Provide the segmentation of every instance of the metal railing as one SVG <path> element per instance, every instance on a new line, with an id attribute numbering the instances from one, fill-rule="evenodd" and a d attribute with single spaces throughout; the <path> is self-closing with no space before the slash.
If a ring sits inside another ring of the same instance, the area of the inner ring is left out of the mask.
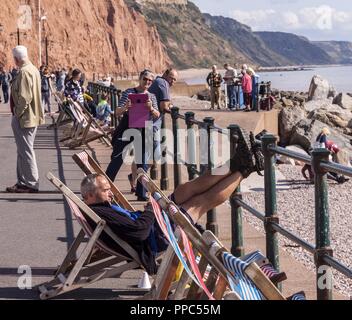
<path id="1" fill-rule="evenodd" d="M 264 178 L 265 182 L 265 213 L 260 212 L 243 201 L 240 185 L 230 198 L 231 212 L 232 240 L 231 253 L 239 257 L 244 255 L 243 236 L 243 224 L 242 209 L 246 210 L 255 217 L 262 221 L 264 225 L 266 241 L 266 256 L 279 272 L 280 264 L 278 233 L 301 247 L 313 255 L 316 267 L 316 291 L 318 300 L 332 300 L 332 286 L 319 286 L 319 278 L 324 276 L 327 284 L 332 284 L 332 276 L 331 267 L 352 280 L 352 270 L 340 262 L 333 258 L 333 251 L 330 246 L 330 224 L 328 202 L 327 172 L 333 172 L 352 177 L 352 169 L 329 161 L 329 151 L 325 149 L 317 149 L 312 152 L 312 157 L 288 150 L 277 145 L 277 138 L 272 135 L 265 135 L 261 141 L 265 162 Z M 277 154 L 286 156 L 312 166 L 314 172 L 315 198 L 315 226 L 316 244 L 311 244 L 280 225 L 276 199 L 275 158 Z M 236 151 L 234 147 L 235 143 L 235 136 L 239 129 L 239 125 L 230 125 L 226 130 L 216 126 L 214 118 L 207 117 L 202 121 L 196 120 L 194 112 L 188 112 L 183 115 L 179 113 L 179 108 L 173 106 L 171 113 L 173 136 L 173 172 L 174 188 L 182 183 L 181 166 L 186 165 L 188 172 L 188 179 L 192 180 L 214 166 L 212 162 L 214 156 L 212 132 L 229 135 L 230 141 L 230 168 L 235 168 Z M 207 143 L 207 164 L 200 164 L 198 169 L 198 162 L 196 158 L 197 139 L 195 128 L 197 127 L 207 134 Z M 187 128 L 186 142 L 188 159 L 188 163 L 181 158 L 178 132 L 180 120 L 184 121 Z M 207 212 L 207 229 L 218 235 L 219 231 L 215 208 Z M 169 180 L 166 160 L 161 166 L 161 186 L 165 190 L 168 186 L 164 183 Z M 163 156 L 165 161 L 168 152 L 165 148 Z M 94 85 L 92 90 L 104 90 Z M 153 170 L 156 171 L 156 165 Z"/>
<path id="2" fill-rule="evenodd" d="M 328 196 L 327 173 L 332 172 L 352 177 L 352 169 L 329 161 L 330 152 L 326 149 L 315 149 L 312 153 L 312 157 L 303 155 L 278 146 L 276 136 L 266 134 L 262 139 L 262 149 L 265 160 L 264 178 L 265 182 L 265 213 L 260 212 L 243 201 L 239 186 L 230 199 L 231 210 L 232 242 L 231 252 L 236 256 L 244 256 L 243 237 L 243 227 L 242 209 L 246 210 L 255 217 L 262 221 L 264 225 L 266 241 L 266 255 L 275 268 L 280 271 L 280 263 L 278 233 L 301 247 L 305 250 L 314 255 L 314 260 L 316 267 L 316 291 L 318 300 L 328 300 L 332 299 L 332 277 L 331 267 L 352 280 L 352 270 L 342 263 L 333 258 L 333 251 L 330 246 L 330 223 L 328 203 Z M 315 224 L 316 244 L 311 244 L 280 225 L 276 199 L 275 154 L 284 155 L 288 157 L 311 165 L 314 172 L 315 198 Z M 205 169 L 213 167 L 212 160 L 212 130 L 222 134 L 230 134 L 230 166 L 234 169 L 235 152 L 234 147 L 235 143 L 234 137 L 239 127 L 235 125 L 231 125 L 225 130 L 215 126 L 213 118 L 206 118 L 202 121 L 196 121 L 194 113 L 189 112 L 184 115 L 179 114 L 179 108 L 174 107 L 171 112 L 174 141 L 173 153 L 174 157 L 174 179 L 175 189 L 181 182 L 181 169 L 177 131 L 179 127 L 178 120 L 184 120 L 188 129 L 187 140 L 188 159 L 191 164 L 184 163 L 187 167 L 190 180 L 194 179 L 196 172 L 202 173 Z M 194 132 L 190 131 L 195 126 L 207 129 L 208 139 L 208 165 L 198 171 L 193 151 L 196 147 L 196 138 Z M 207 216 L 207 228 L 218 235 L 218 225 L 216 219 L 216 209 L 212 209 Z M 323 286 L 319 285 L 319 277 L 324 277 L 327 285 Z"/>

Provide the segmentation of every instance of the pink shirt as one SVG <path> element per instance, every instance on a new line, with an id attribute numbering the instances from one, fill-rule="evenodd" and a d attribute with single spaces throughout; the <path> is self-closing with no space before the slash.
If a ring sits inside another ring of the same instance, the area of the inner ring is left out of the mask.
<path id="1" fill-rule="evenodd" d="M 244 93 L 251 93 L 252 91 L 252 78 L 247 74 L 245 74 L 242 79 L 242 89 Z"/>

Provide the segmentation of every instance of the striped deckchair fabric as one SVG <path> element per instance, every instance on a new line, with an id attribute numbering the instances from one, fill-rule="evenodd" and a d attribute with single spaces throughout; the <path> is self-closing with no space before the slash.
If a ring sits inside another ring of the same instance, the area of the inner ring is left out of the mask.
<path id="1" fill-rule="evenodd" d="M 287 298 L 287 300 L 297 301 L 301 301 L 306 300 L 306 296 L 304 292 L 302 291 L 300 292 L 299 292 Z"/>
<path id="2" fill-rule="evenodd" d="M 231 298 L 240 300 L 243 299 L 260 300 L 264 299 L 277 300 L 286 300 L 280 292 L 258 266 L 253 262 L 248 263 L 232 256 L 228 251 L 210 231 L 206 231 L 201 235 L 175 203 L 170 200 L 150 178 L 142 169 L 138 169 L 138 179 L 150 193 L 160 206 L 172 220 L 186 235 L 191 243 L 194 251 L 201 255 L 199 262 L 199 269 L 203 278 L 209 264 L 212 268 L 205 284 L 212 295 L 214 299 L 223 299 L 227 287 L 233 288 Z M 155 293 L 151 298 L 162 299 L 167 299 L 171 286 L 173 277 L 177 269 L 178 258 L 168 249 L 170 257 L 168 261 L 163 261 L 160 270 L 165 276 L 153 289 Z M 182 275 L 179 286 L 174 295 L 175 299 L 180 299 L 184 298 L 185 286 L 187 283 L 187 275 Z M 191 281 L 191 285 L 188 293 L 186 299 L 194 299 L 199 297 L 206 298 L 204 294 L 199 295 L 199 288 L 195 283 Z M 251 258 L 256 259 L 257 254 Z M 235 290 L 238 285 L 240 289 Z"/>
<path id="3" fill-rule="evenodd" d="M 226 269 L 230 271 L 231 275 L 232 276 L 228 276 L 231 288 L 234 292 L 238 293 L 243 300 L 263 300 L 265 299 L 263 295 L 260 291 L 245 272 L 245 270 L 250 264 L 238 258 L 227 252 L 222 253 L 222 258 Z"/>
<path id="4" fill-rule="evenodd" d="M 259 251 L 256 251 L 243 257 L 240 258 L 248 263 L 255 262 L 261 269 L 268 278 L 276 285 L 281 282 L 288 279 L 284 272 L 278 272 L 272 265 L 266 257 Z"/>

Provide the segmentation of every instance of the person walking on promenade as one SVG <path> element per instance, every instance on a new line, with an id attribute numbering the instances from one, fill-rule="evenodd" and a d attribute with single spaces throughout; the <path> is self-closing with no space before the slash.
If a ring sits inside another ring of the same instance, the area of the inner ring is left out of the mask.
<path id="1" fill-rule="evenodd" d="M 221 75 L 218 71 L 216 65 L 213 65 L 212 70 L 207 77 L 206 81 L 210 88 L 211 92 L 211 110 L 214 110 L 215 104 L 217 105 L 217 109 L 221 109 L 220 105 L 221 91 L 222 76 Z"/>
<path id="2" fill-rule="evenodd" d="M 39 70 L 29 61 L 27 48 L 23 46 L 18 46 L 13 49 L 13 54 L 15 62 L 19 69 L 18 74 L 12 83 L 11 90 L 10 104 L 12 113 L 12 127 L 17 148 L 17 183 L 13 186 L 5 190 L 10 193 L 37 193 L 39 189 L 39 177 L 34 147 L 34 142 L 38 126 L 44 123 L 44 115 L 41 103 L 41 80 Z"/>
<path id="3" fill-rule="evenodd" d="M 11 79 L 11 74 L 6 72 L 1 66 L 0 73 L 0 86 L 1 84 L 4 99 L 4 103 L 7 104 L 9 101 L 9 90 Z"/>
<path id="4" fill-rule="evenodd" d="M 41 86 L 42 102 L 43 108 L 44 106 L 45 113 L 51 113 L 51 93 L 52 89 L 51 82 L 51 77 L 49 71 L 47 67 L 44 67 L 41 74 Z"/>
<path id="5" fill-rule="evenodd" d="M 123 163 L 123 154 L 126 147 L 133 142 L 132 137 L 127 141 L 123 139 L 125 131 L 129 129 L 129 111 L 132 105 L 128 95 L 133 94 L 147 94 L 149 98 L 147 104 L 150 114 L 150 120 L 153 121 L 160 118 L 160 113 L 158 109 L 157 101 L 155 95 L 149 92 L 148 91 L 154 79 L 154 74 L 149 70 L 143 70 L 140 74 L 138 87 L 130 88 L 123 92 L 119 102 L 119 106 L 116 110 L 116 118 L 123 116 L 113 135 L 112 141 L 113 149 L 111 157 L 111 161 L 107 168 L 106 173 L 109 178 L 114 181 Z M 150 158 L 151 154 L 148 154 L 147 150 L 150 147 L 145 145 L 145 128 L 138 129 L 133 129 L 141 131 L 142 146 L 138 145 L 138 141 L 136 141 L 134 146 L 135 156 L 140 155 L 137 159 L 136 163 L 138 168 L 143 168 L 146 172 L 148 169 L 147 163 Z M 137 201 L 147 201 L 146 192 L 145 188 L 143 187 L 141 183 L 137 183 L 136 194 L 138 198 Z"/>
<path id="6" fill-rule="evenodd" d="M 56 80 L 57 91 L 61 93 L 64 90 L 65 86 L 65 79 L 67 74 L 65 69 L 63 68 L 58 72 Z"/>
<path id="7" fill-rule="evenodd" d="M 230 110 L 236 107 L 237 103 L 237 99 L 235 89 L 235 79 L 237 76 L 237 71 L 228 64 L 227 63 L 224 65 L 225 71 L 224 80 L 227 88 L 228 104 L 228 106 L 227 106 Z"/>
<path id="8" fill-rule="evenodd" d="M 250 75 L 248 73 L 248 69 L 242 69 L 241 74 L 242 72 L 243 77 L 242 78 L 242 89 L 244 97 L 244 101 L 245 105 L 246 106 L 245 111 L 251 111 L 252 85 L 252 79 Z"/>

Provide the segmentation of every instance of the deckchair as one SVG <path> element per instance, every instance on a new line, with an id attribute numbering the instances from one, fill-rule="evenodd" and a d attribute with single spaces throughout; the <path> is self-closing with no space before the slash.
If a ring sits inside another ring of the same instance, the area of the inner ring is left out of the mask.
<path id="1" fill-rule="evenodd" d="M 230 255 L 226 249 L 214 235 L 210 231 L 206 231 L 202 236 L 198 231 L 183 214 L 175 203 L 168 199 L 142 169 L 138 169 L 138 179 L 150 193 L 164 211 L 166 211 L 175 224 L 180 227 L 184 231 L 191 242 L 194 250 L 202 255 L 198 266 L 200 272 L 203 276 L 209 264 L 211 266 L 211 270 L 206 281 L 206 289 L 212 293 L 214 299 L 219 299 L 224 298 L 226 288 L 229 287 L 233 290 L 230 295 L 231 299 L 237 299 L 241 300 L 250 298 L 276 300 L 285 300 L 284 296 L 280 292 L 255 262 L 255 256 L 250 256 L 247 262 L 234 257 L 239 264 L 244 266 L 241 272 L 234 272 L 231 263 L 226 262 L 230 259 L 225 260 L 219 259 L 219 254 L 226 253 L 226 257 Z M 158 299 L 167 299 L 172 285 L 172 280 L 178 264 L 178 260 L 170 247 L 169 247 L 166 257 L 162 262 L 157 277 L 160 282 L 155 282 L 149 294 L 149 298 Z M 185 299 L 206 298 L 204 293 L 199 292 L 199 286 L 193 281 L 188 289 L 185 288 L 189 283 L 189 278 L 184 272 L 175 291 L 171 297 L 173 299 Z M 252 294 L 246 296 L 242 291 L 235 290 L 235 285 L 239 278 L 241 285 L 246 284 Z"/>
<path id="2" fill-rule="evenodd" d="M 65 144 L 70 148 L 75 148 L 93 141 L 99 139 L 104 143 L 109 146 L 111 146 L 111 138 L 108 136 L 115 130 L 112 128 L 104 128 L 99 124 L 85 107 L 80 103 L 69 98 L 67 98 L 66 113 L 69 113 L 74 120 L 74 124 L 70 131 L 68 135 L 60 140 L 60 142 L 71 140 Z"/>
<path id="3" fill-rule="evenodd" d="M 92 174 L 96 173 L 104 176 L 109 183 L 111 188 L 111 190 L 114 196 L 115 202 L 124 208 L 131 211 L 135 211 L 135 209 L 122 193 L 116 186 L 109 178 L 102 169 L 99 165 L 89 154 L 85 149 L 81 152 L 73 155 L 72 157 L 74 161 L 81 169 L 86 175 Z"/>
<path id="4" fill-rule="evenodd" d="M 47 178 L 58 190 L 62 192 L 66 199 L 73 215 L 77 220 L 81 227 L 80 231 L 62 263 L 55 275 L 53 280 L 43 284 L 38 287 L 41 299 L 49 299 L 91 284 L 97 281 L 108 278 L 117 278 L 126 271 L 138 268 L 143 268 L 138 254 L 131 246 L 116 235 L 106 224 L 106 222 L 97 215 L 66 186 L 52 174 L 48 173 Z M 120 253 L 109 247 L 98 238 L 104 231 L 116 244 L 126 252 L 126 255 Z M 103 253 L 100 258 L 91 259 L 97 248 Z M 78 251 L 86 237 L 88 241 L 78 256 Z M 86 219 L 89 218 L 96 225 L 93 229 Z"/>
<path id="5" fill-rule="evenodd" d="M 59 113 L 59 114 L 56 120 L 53 120 L 53 123 L 46 128 L 48 129 L 58 128 L 61 126 L 68 124 L 73 121 L 72 117 L 67 111 L 67 104 L 64 102 L 65 98 L 62 93 L 59 93 L 54 91 L 52 92 L 54 97 L 54 98 L 58 105 Z"/>

